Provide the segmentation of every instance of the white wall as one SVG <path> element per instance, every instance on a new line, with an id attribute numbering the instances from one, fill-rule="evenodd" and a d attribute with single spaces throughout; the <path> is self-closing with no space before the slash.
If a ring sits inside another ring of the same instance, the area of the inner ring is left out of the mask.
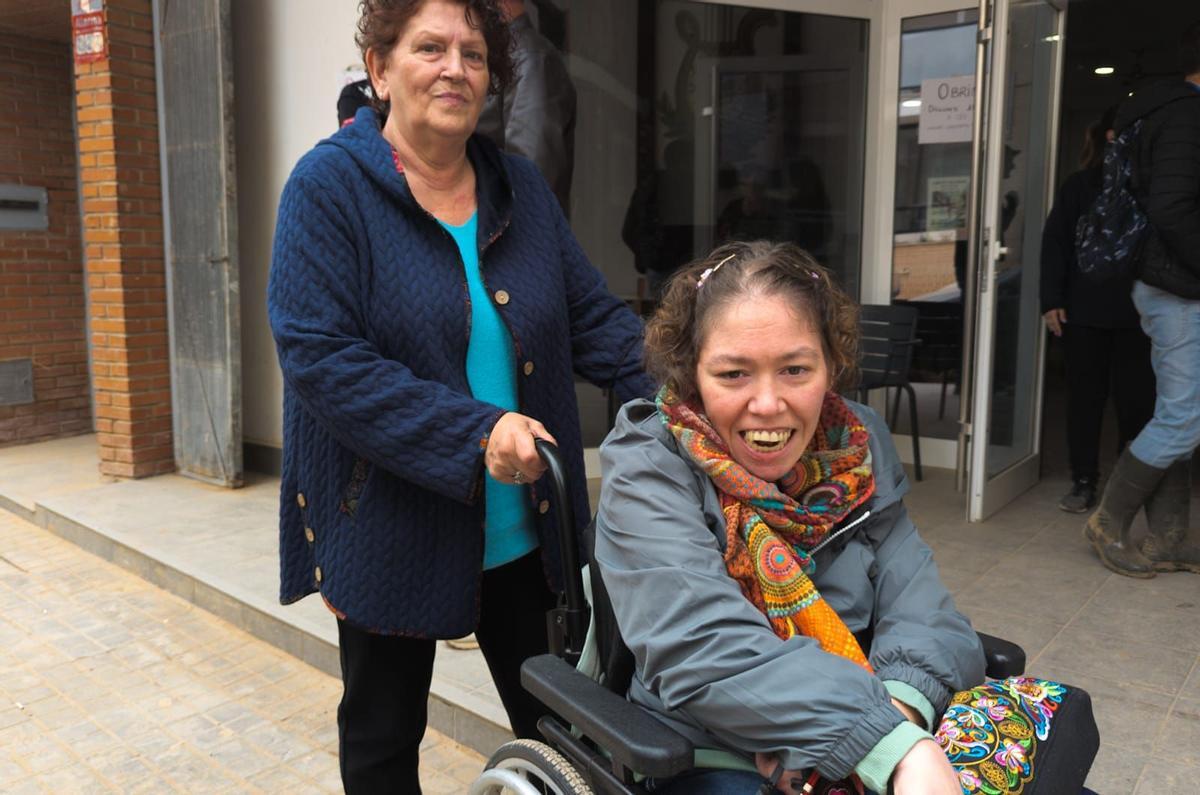
<path id="1" fill-rule="evenodd" d="M 353 36 L 358 15 L 356 0 L 256 0 L 231 4 L 233 17 L 235 118 L 241 298 L 244 441 L 278 447 L 282 445 L 282 381 L 266 315 L 266 289 L 277 206 L 280 192 L 295 162 L 319 140 L 337 130 L 336 101 L 344 69 L 362 64 Z"/>

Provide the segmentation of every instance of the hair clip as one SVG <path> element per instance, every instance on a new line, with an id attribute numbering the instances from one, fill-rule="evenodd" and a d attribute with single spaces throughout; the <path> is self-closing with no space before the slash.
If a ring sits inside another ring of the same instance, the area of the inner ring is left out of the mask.
<path id="1" fill-rule="evenodd" d="M 819 281 L 821 279 L 820 278 L 819 274 L 815 271 L 810 270 L 808 272 L 812 279 Z"/>
<path id="2" fill-rule="evenodd" d="M 704 282 L 714 273 L 727 262 L 735 257 L 737 254 L 730 254 L 722 260 L 716 266 L 707 269 L 703 271 L 698 280 L 696 285 L 698 289 L 703 286 Z"/>

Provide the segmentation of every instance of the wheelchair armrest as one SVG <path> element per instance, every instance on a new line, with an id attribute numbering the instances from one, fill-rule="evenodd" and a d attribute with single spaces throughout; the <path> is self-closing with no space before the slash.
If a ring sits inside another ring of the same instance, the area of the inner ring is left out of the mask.
<path id="1" fill-rule="evenodd" d="M 976 632 L 984 648 L 986 667 L 986 675 L 993 679 L 1002 679 L 1023 674 L 1025 669 L 1026 659 L 1025 653 L 1022 648 L 1015 643 L 980 632 Z"/>
<path id="2" fill-rule="evenodd" d="M 531 657 L 521 666 L 521 680 L 524 688 L 551 710 L 595 742 L 628 769 L 649 776 L 664 778 L 677 775 L 694 767 L 694 749 L 691 741 L 675 732 L 644 709 L 617 695 L 573 668 L 560 658 L 550 654 Z"/>

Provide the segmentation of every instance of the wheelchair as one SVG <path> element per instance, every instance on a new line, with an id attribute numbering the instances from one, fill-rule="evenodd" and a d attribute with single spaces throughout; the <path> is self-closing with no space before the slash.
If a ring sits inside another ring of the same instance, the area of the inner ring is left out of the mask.
<path id="1" fill-rule="evenodd" d="M 524 739 L 507 742 L 494 752 L 481 775 L 470 787 L 469 795 L 546 795 L 649 795 L 640 782 L 647 778 L 668 779 L 694 769 L 695 751 L 692 741 L 675 732 L 647 711 L 624 697 L 634 674 L 634 656 L 622 643 L 605 587 L 596 569 L 582 567 L 563 463 L 556 446 L 538 439 L 535 446 L 547 467 L 559 528 L 565 590 L 557 606 L 546 615 L 550 653 L 528 659 L 521 668 L 521 684 L 549 710 L 537 723 L 546 742 Z M 1023 674 L 1026 654 L 1017 644 L 978 632 L 985 651 L 987 676 L 995 680 Z M 594 521 L 582 533 L 589 552 L 594 546 Z M 587 652 L 587 666 L 597 679 L 576 668 Z M 585 593 L 585 576 L 591 588 L 590 606 Z"/>

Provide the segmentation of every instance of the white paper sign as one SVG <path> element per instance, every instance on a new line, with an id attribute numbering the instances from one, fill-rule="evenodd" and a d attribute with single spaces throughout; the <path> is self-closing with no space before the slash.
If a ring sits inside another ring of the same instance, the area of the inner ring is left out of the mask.
<path id="1" fill-rule="evenodd" d="M 972 138 L 975 80 L 973 75 L 923 80 L 921 86 L 921 103 L 918 136 L 918 144 L 970 142 Z"/>

